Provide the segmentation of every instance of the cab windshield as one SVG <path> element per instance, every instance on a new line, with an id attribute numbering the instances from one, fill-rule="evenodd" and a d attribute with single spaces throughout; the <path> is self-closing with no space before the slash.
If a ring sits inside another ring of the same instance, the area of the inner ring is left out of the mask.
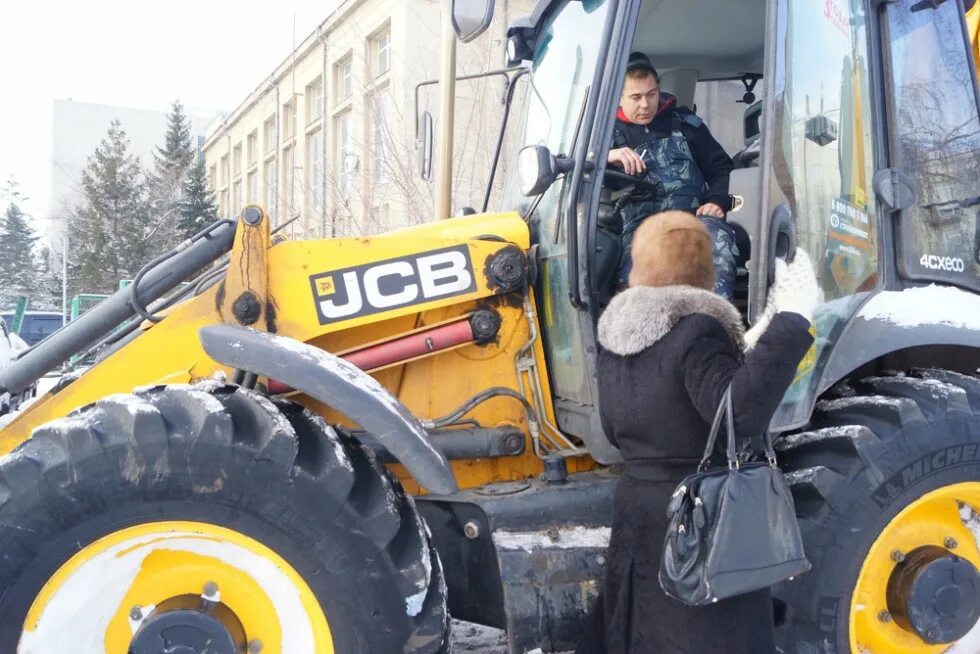
<path id="1" fill-rule="evenodd" d="M 526 145 L 546 145 L 553 154 L 569 154 L 579 116 L 594 78 L 608 6 L 605 0 L 569 0 L 558 4 L 546 20 L 537 37 L 531 63 L 531 73 L 523 91 L 523 98 L 515 98 L 515 106 L 524 108 L 517 129 L 515 151 Z M 512 211 L 526 202 L 519 190 L 516 166 L 510 166 L 505 183 L 501 207 Z M 553 209 L 561 184 L 554 184 L 538 206 L 538 215 L 550 214 L 549 207 Z"/>

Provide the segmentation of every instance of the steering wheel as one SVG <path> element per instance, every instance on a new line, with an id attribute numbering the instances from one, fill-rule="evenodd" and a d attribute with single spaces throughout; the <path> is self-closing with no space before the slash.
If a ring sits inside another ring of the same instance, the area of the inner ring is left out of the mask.
<path id="1" fill-rule="evenodd" d="M 603 175 L 605 181 L 612 181 L 634 186 L 638 190 L 646 191 L 655 197 L 662 191 L 661 187 L 648 181 L 643 177 L 630 175 L 611 167 L 607 166 L 604 171 Z"/>

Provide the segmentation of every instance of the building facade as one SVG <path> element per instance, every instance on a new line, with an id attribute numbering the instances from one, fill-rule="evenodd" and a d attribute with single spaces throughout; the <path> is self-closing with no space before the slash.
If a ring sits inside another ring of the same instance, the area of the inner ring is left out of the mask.
<path id="1" fill-rule="evenodd" d="M 420 178 L 416 149 L 416 84 L 439 77 L 440 2 L 431 0 L 345 0 L 234 111 L 211 125 L 204 146 L 206 163 L 222 216 L 236 216 L 244 205 L 258 202 L 270 213 L 274 226 L 289 222 L 286 234 L 309 236 L 361 236 L 424 222 L 432 217 L 432 186 Z M 487 158 L 496 138 L 502 90 L 499 80 L 483 79 L 457 86 L 456 160 L 462 165 L 455 176 L 454 207 L 479 206 L 486 185 L 480 183 L 489 168 Z M 498 2 L 493 27 L 473 43 L 459 46 L 459 76 L 502 66 L 505 24 L 528 11 L 530 0 L 520 3 Z M 420 109 L 437 113 L 438 86 L 425 86 L 419 93 Z"/>

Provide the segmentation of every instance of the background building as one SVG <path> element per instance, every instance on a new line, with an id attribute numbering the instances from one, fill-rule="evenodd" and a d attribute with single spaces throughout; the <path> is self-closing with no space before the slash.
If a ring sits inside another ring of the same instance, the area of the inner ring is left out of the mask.
<path id="1" fill-rule="evenodd" d="M 314 236 L 353 236 L 375 233 L 422 222 L 432 218 L 432 186 L 420 179 L 415 143 L 415 96 L 417 83 L 439 77 L 440 2 L 431 0 L 345 0 L 231 114 L 211 124 L 203 150 L 222 216 L 236 215 L 246 203 L 257 202 L 268 209 L 276 225 L 295 218 L 287 233 Z M 503 86 L 500 78 L 487 78 L 457 85 L 456 144 L 454 186 L 454 209 L 482 206 L 489 164 L 501 117 Z M 503 67 L 505 25 L 530 11 L 531 0 L 498 2 L 493 27 L 473 43 L 459 46 L 458 75 Z M 438 86 L 427 86 L 420 93 L 420 110 L 430 110 L 438 122 Z"/>

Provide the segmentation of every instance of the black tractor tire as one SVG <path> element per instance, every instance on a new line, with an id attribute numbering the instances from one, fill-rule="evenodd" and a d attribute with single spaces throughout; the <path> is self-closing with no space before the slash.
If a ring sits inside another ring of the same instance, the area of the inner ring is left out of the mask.
<path id="1" fill-rule="evenodd" d="M 107 397 L 35 430 L 32 437 L 0 460 L 0 652 L 16 652 L 27 611 L 48 579 L 74 554 L 101 537 L 130 526 L 163 521 L 196 521 L 234 530 L 270 548 L 294 568 L 320 602 L 338 654 L 433 653 L 450 651 L 446 590 L 441 565 L 412 499 L 376 460 L 371 451 L 295 403 L 273 401 L 262 395 L 236 386 L 204 383 L 199 385 L 159 386 Z"/>
<path id="2" fill-rule="evenodd" d="M 773 588 L 778 651 L 787 654 L 850 654 L 849 621 L 852 595 L 862 566 L 872 544 L 886 526 L 902 509 L 927 493 L 960 482 L 980 482 L 980 378 L 938 369 L 918 369 L 907 373 L 868 378 L 852 384 L 840 385 L 818 404 L 807 429 L 777 439 L 777 456 L 792 489 L 807 555 L 813 566 L 811 572 Z"/>

